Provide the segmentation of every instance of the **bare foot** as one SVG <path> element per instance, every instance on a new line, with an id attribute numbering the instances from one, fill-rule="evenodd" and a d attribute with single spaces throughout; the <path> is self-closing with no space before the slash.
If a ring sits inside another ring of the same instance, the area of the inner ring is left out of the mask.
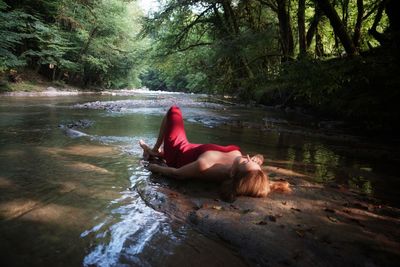
<path id="1" fill-rule="evenodd" d="M 158 155 L 158 153 L 154 152 L 142 139 L 141 141 L 140 139 L 139 144 L 143 150 L 143 157 L 146 161 L 147 160 L 151 157 L 154 156 L 152 157 L 157 157 Z"/>

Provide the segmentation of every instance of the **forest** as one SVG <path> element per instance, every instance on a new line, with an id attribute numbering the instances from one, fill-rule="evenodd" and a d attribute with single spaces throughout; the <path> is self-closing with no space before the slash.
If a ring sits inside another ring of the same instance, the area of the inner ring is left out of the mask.
<path id="1" fill-rule="evenodd" d="M 108 88 L 115 89 L 145 86 L 152 90 L 161 90 L 200 93 L 229 97 L 238 101 L 295 109 L 350 122 L 358 129 L 386 133 L 397 127 L 394 122 L 399 120 L 398 102 L 400 81 L 399 75 L 400 13 L 399 1 L 393 0 L 172 0 L 160 1 L 160 9 L 145 14 L 136 1 L 122 0 L 24 0 L 18 1 L 0 0 L 0 61 L 1 91 L 7 91 L 10 83 L 19 82 L 19 74 L 27 71 L 34 72 L 59 85 L 72 85 L 99 90 Z"/>

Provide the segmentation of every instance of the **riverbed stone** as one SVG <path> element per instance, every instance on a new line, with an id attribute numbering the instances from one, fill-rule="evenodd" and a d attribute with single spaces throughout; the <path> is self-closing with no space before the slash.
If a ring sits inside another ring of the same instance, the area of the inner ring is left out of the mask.
<path id="1" fill-rule="evenodd" d="M 220 200 L 218 193 L 220 185 L 195 181 L 176 181 L 157 176 L 152 176 L 152 182 L 141 188 L 139 193 L 149 205 L 175 219 L 189 224 L 206 235 L 223 241 L 237 249 L 250 265 L 257 266 L 396 266 L 400 257 L 400 214 L 398 209 L 381 204 L 375 200 L 362 198 L 360 194 L 345 188 L 319 184 L 309 181 L 306 177 L 275 175 L 273 180 L 284 179 L 290 182 L 293 191 L 289 194 L 272 193 L 265 198 L 239 197 L 233 204 Z M 157 199 L 156 194 L 160 194 L 166 198 L 162 202 Z"/>

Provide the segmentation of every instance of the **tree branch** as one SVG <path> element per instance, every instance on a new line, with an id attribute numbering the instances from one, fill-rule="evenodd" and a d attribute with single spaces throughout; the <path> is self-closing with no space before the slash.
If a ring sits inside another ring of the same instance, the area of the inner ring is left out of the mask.
<path id="1" fill-rule="evenodd" d="M 177 39 L 173 46 L 174 47 L 178 47 L 179 45 L 188 33 L 192 28 L 194 26 L 197 24 L 205 22 L 209 20 L 202 21 L 204 20 L 200 20 L 207 12 L 213 8 L 214 8 L 215 4 L 213 4 L 210 6 L 196 17 L 197 18 L 188 25 L 179 33 L 177 35 Z"/>
<path id="2" fill-rule="evenodd" d="M 258 0 L 258 2 L 269 7 L 275 12 L 277 13 L 278 12 L 278 8 L 277 4 L 270 0 Z"/>
<path id="3" fill-rule="evenodd" d="M 175 51 L 170 51 L 163 55 L 161 56 L 164 57 L 180 52 L 183 52 L 191 49 L 196 47 L 203 46 L 213 45 L 213 43 L 209 42 L 200 42 L 202 43 L 197 43 L 189 45 L 183 48 L 177 49 L 173 50 Z"/>
<path id="4" fill-rule="evenodd" d="M 380 4 L 383 1 L 381 0 L 376 0 L 378 1 L 374 1 L 376 2 L 371 5 L 373 6 L 370 11 L 365 14 L 362 19 L 363 21 L 365 20 L 374 13 L 375 13 L 375 11 L 379 8 Z"/>

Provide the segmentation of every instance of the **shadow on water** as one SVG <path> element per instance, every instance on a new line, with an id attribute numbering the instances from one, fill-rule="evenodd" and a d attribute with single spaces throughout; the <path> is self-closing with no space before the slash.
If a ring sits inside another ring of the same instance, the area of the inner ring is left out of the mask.
<path id="1" fill-rule="evenodd" d="M 99 152 L 104 152 L 103 147 L 75 146 L 64 150 L 52 147 L 41 147 L 33 148 L 30 143 L 17 149 L 7 150 L 2 149 L 0 159 L 6 171 L 2 170 L 0 178 L 0 208 L 1 220 L 0 227 L 1 239 L 2 253 L 6 253 L 7 257 L 2 257 L 2 261 L 7 259 L 7 264 L 2 266 L 19 266 L 28 264 L 37 266 L 50 265 L 55 261 L 61 266 L 78 265 L 84 256 L 87 241 L 77 238 L 83 229 L 90 227 L 94 216 L 104 216 L 105 203 L 119 196 L 118 191 L 111 187 L 118 183 L 120 188 L 127 182 L 110 182 L 110 171 L 94 162 L 105 161 L 105 157 L 97 156 Z M 91 159 L 85 161 L 75 159 L 74 152 L 91 150 L 97 154 L 86 157 Z M 117 158 L 108 160 L 117 162 Z"/>

